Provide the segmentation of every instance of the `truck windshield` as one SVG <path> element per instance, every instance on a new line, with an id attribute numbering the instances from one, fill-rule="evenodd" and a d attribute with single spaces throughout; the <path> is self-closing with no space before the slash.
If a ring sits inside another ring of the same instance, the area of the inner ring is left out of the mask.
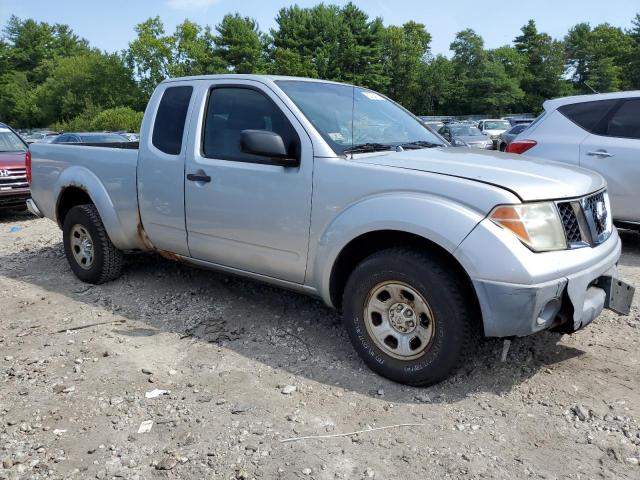
<path id="1" fill-rule="evenodd" d="M 400 146 L 407 148 L 423 148 L 446 145 L 443 141 L 429 130 L 417 119 L 393 102 L 379 94 L 367 89 L 345 85 L 328 83 L 291 80 L 278 80 L 277 84 L 291 99 L 318 131 L 336 153 L 341 155 L 351 151 L 374 151 L 394 148 Z"/>
<path id="2" fill-rule="evenodd" d="M 10 130 L 5 128 L 0 128 L 0 152 L 25 152 L 27 148 L 17 135 Z"/>

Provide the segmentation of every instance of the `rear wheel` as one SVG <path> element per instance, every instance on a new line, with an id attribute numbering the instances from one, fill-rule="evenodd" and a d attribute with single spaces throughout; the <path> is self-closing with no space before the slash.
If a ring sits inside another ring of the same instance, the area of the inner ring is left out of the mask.
<path id="1" fill-rule="evenodd" d="M 101 284 L 120 277 L 123 260 L 123 255 L 112 243 L 108 236 L 95 205 L 80 205 L 70 209 L 65 218 L 63 229 L 63 240 L 66 257 L 75 275 L 82 281 L 93 284 Z"/>
<path id="2" fill-rule="evenodd" d="M 460 363 L 469 346 L 471 334 L 469 308 L 457 277 L 445 264 L 429 253 L 405 248 L 396 248 L 379 252 L 364 260 L 352 273 L 345 289 L 343 304 L 344 323 L 355 349 L 371 369 L 383 376 L 398 382 L 411 385 L 431 385 L 448 377 Z"/>
<path id="3" fill-rule="evenodd" d="M 499 147 L 499 149 L 501 152 L 505 152 L 506 150 L 506 145 L 505 143 L 501 143 Z"/>

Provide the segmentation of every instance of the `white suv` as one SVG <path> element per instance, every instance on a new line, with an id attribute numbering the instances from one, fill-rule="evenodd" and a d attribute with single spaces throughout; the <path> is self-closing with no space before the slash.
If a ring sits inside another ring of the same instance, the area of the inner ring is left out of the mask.
<path id="1" fill-rule="evenodd" d="M 640 229 L 640 91 L 623 92 L 567 97 L 550 100 L 544 103 L 544 113 L 509 145 L 506 151 L 520 154 L 568 163 L 597 171 L 607 180 L 614 218 L 618 225 Z"/>

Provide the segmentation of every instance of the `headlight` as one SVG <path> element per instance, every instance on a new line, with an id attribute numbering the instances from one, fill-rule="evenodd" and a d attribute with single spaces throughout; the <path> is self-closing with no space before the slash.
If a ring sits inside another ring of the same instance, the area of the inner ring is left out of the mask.
<path id="1" fill-rule="evenodd" d="M 539 203 L 529 203 L 517 205 L 503 205 L 495 207 L 489 217 L 496 224 L 512 232 L 521 241 L 533 251 L 538 252 L 567 249 L 566 238 L 560 218 L 555 205 L 549 201 Z"/>

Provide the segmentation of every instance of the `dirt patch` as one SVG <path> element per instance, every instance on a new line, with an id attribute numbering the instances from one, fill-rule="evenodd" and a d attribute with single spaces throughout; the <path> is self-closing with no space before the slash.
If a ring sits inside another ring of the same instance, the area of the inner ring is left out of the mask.
<path id="1" fill-rule="evenodd" d="M 640 474 L 640 319 L 637 299 L 629 318 L 606 312 L 593 325 L 571 336 L 545 333 L 513 341 L 506 362 L 500 362 L 502 341 L 484 341 L 472 363 L 455 377 L 433 388 L 419 389 L 392 384 L 369 371 L 353 352 L 337 314 L 316 300 L 225 275 L 198 270 L 154 256 L 130 256 L 122 279 L 96 288 L 82 283 L 73 276 L 65 260 L 58 227 L 48 220 L 0 213 L 0 478 L 219 478 L 223 479 L 496 478 L 637 478 Z M 623 231 L 622 277 L 640 288 L 640 235 Z M 329 436 L 282 443 L 286 438 Z"/>

